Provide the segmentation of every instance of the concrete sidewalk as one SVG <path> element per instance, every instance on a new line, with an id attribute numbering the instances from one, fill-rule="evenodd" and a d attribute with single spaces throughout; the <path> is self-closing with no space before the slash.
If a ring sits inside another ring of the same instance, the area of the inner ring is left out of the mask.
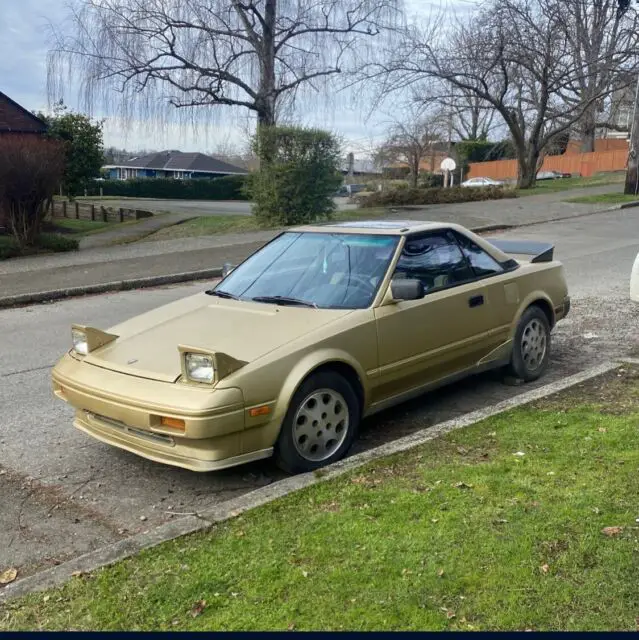
<path id="1" fill-rule="evenodd" d="M 108 230 L 86 236 L 80 239 L 79 246 L 81 250 L 120 244 L 135 242 L 144 238 L 166 227 L 170 227 L 195 217 L 194 215 L 184 212 L 160 214 L 151 217 L 142 219 L 132 224 L 115 224 Z"/>

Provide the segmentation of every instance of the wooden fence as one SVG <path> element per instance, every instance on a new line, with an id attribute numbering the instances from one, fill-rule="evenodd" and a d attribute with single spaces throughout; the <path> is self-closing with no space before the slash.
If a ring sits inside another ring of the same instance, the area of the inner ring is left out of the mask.
<path id="1" fill-rule="evenodd" d="M 626 169 L 628 153 L 627 149 L 599 151 L 589 153 L 578 153 L 553 156 L 547 156 L 544 160 L 540 171 L 547 171 L 551 170 L 570 173 L 588 177 L 596 173 L 620 171 Z M 516 179 L 518 172 L 517 160 L 501 160 L 477 163 L 471 163 L 467 178 L 480 177 L 488 177 L 501 180 Z"/>
<path id="2" fill-rule="evenodd" d="M 143 210 L 126 208 L 115 208 L 89 203 L 58 201 L 54 201 L 48 213 L 53 218 L 67 218 L 109 222 L 123 222 L 131 220 L 136 220 L 154 216 L 152 212 Z"/>

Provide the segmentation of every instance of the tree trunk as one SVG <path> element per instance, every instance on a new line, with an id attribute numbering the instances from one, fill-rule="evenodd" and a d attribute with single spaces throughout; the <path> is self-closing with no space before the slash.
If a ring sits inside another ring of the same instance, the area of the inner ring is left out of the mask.
<path id="1" fill-rule="evenodd" d="M 260 55 L 260 79 L 258 96 L 256 100 L 256 108 L 258 119 L 258 154 L 260 163 L 270 163 L 274 155 L 274 149 L 269 142 L 273 142 L 273 137 L 268 135 L 264 136 L 259 133 L 265 129 L 276 125 L 276 96 L 275 63 L 275 36 L 276 10 L 277 0 L 266 0 L 264 12 L 263 37 Z"/>
<path id="2" fill-rule="evenodd" d="M 596 104 L 594 103 L 584 112 L 581 123 L 581 153 L 595 152 L 596 126 Z"/>
<path id="3" fill-rule="evenodd" d="M 418 184 L 419 167 L 420 161 L 420 157 L 414 157 L 411 162 L 411 173 L 410 177 L 411 183 L 411 187 L 417 188 Z"/>
<path id="4" fill-rule="evenodd" d="M 518 149 L 518 178 L 517 187 L 520 189 L 528 189 L 534 187 L 536 182 L 537 168 L 539 157 L 539 152 L 534 149 L 531 149 L 526 152 Z"/>
<path id="5" fill-rule="evenodd" d="M 630 195 L 639 195 L 639 158 L 637 152 L 638 145 L 631 147 L 629 154 L 624 193 Z"/>
<path id="6" fill-rule="evenodd" d="M 631 124 L 631 134 L 625 186 L 624 194 L 639 195 L 639 79 L 638 79 L 635 93 L 634 118 Z"/>

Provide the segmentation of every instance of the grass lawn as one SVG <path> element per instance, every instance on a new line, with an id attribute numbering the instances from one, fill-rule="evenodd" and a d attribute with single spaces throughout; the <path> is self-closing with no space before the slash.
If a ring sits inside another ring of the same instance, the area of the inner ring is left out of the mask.
<path id="1" fill-rule="evenodd" d="M 263 230 L 269 228 L 260 225 L 254 216 L 230 215 L 215 215 L 211 216 L 204 216 L 187 221 L 183 223 L 162 229 L 144 239 L 144 241 L 171 240 L 180 238 Z M 332 221 L 363 220 L 381 217 L 387 214 L 385 208 L 377 209 L 360 209 L 337 211 L 332 218 Z"/>
<path id="2" fill-rule="evenodd" d="M 577 177 L 543 181 L 537 182 L 535 188 L 524 190 L 519 190 L 518 194 L 520 197 L 567 190 L 585 187 L 589 187 L 602 186 L 610 184 L 619 184 L 625 182 L 625 172 L 613 172 L 599 174 L 589 177 Z"/>
<path id="3" fill-rule="evenodd" d="M 627 202 L 634 202 L 639 201 L 639 196 L 635 195 L 629 195 L 618 192 L 612 192 L 612 193 L 584 196 L 568 199 L 565 202 L 580 203 L 590 203 L 594 204 L 601 203 L 615 204 Z"/>
<path id="4" fill-rule="evenodd" d="M 62 232 L 71 233 L 80 236 L 87 235 L 102 231 L 108 228 L 114 228 L 114 225 L 119 223 L 112 223 L 100 221 L 94 221 L 81 219 L 59 218 L 55 218 L 49 225 L 54 228 L 62 230 Z"/>
<path id="5" fill-rule="evenodd" d="M 324 482 L 203 532 L 173 541 L 90 575 L 73 578 L 65 587 L 4 605 L 0 610 L 0 630 L 34 629 L 303 630 L 635 630 L 639 611 L 639 563 L 637 470 L 639 463 L 639 370 L 626 369 L 531 406 L 511 411 L 404 453 L 372 463 L 340 478 Z"/>

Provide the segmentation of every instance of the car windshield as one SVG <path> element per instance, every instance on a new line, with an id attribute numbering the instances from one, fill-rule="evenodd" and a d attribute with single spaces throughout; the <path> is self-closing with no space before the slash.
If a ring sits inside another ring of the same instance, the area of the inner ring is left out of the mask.
<path id="1" fill-rule="evenodd" d="M 285 232 L 257 252 L 229 274 L 210 294 L 223 297 L 277 304 L 295 305 L 337 309 L 358 309 L 370 306 L 386 273 L 399 241 L 399 236 L 364 234 L 297 232 Z"/>

